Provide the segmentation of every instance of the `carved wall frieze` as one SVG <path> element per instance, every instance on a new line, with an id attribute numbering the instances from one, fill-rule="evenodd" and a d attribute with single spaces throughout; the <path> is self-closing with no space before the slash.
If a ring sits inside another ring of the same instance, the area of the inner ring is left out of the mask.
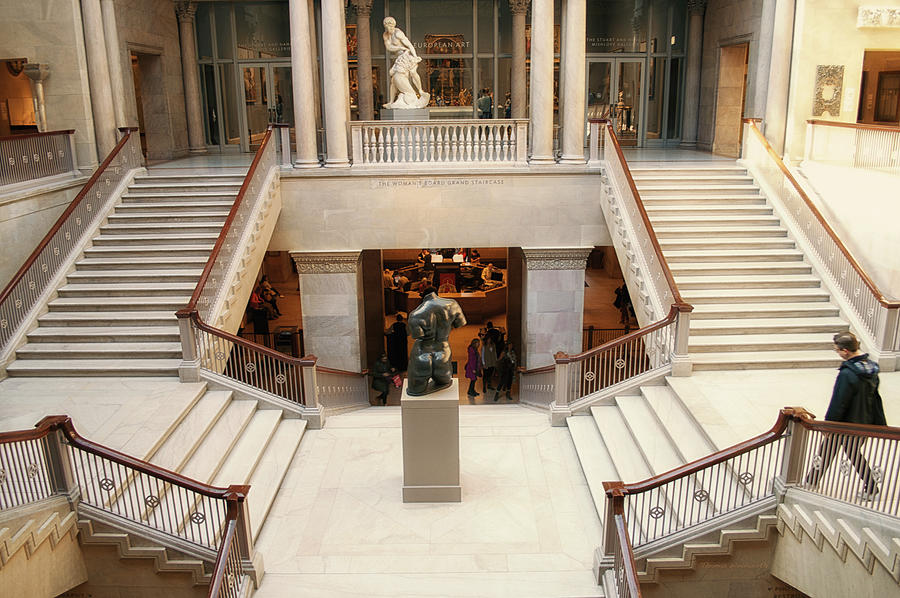
<path id="1" fill-rule="evenodd" d="M 857 28 L 900 28 L 900 8 L 890 7 L 863 6 L 858 8 Z"/>
<path id="2" fill-rule="evenodd" d="M 329 251 L 325 252 L 290 252 L 299 274 L 354 273 L 358 271 L 361 251 Z"/>
<path id="3" fill-rule="evenodd" d="M 841 101 L 844 70 L 844 65 L 817 65 L 816 74 L 812 116 L 823 116 L 826 112 L 832 117 L 839 117 L 841 109 Z"/>
<path id="4" fill-rule="evenodd" d="M 575 247 L 571 248 L 523 248 L 527 270 L 585 270 L 588 257 L 593 249 L 589 247 Z"/>

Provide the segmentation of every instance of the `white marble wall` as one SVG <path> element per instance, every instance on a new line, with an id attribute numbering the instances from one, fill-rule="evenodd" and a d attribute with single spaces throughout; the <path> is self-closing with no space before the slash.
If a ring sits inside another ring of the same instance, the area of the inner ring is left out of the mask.
<path id="1" fill-rule="evenodd" d="M 305 352 L 317 356 L 319 365 L 349 371 L 361 371 L 363 359 L 361 349 L 364 345 L 364 319 L 362 313 L 362 283 L 359 265 L 359 251 L 318 253 L 292 252 L 299 273 Z"/>
<path id="2" fill-rule="evenodd" d="M 497 174 L 390 176 L 312 176 L 281 173 L 283 208 L 269 250 L 325 250 L 351 248 L 400 248 L 472 246 L 487 247 L 532 246 L 538 247 L 612 245 L 601 208 L 597 174 Z"/>

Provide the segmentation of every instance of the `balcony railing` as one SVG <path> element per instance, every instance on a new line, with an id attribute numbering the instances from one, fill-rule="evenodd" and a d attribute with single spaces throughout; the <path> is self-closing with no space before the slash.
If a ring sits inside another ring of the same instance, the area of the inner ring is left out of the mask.
<path id="1" fill-rule="evenodd" d="M 75 164 L 74 139 L 74 129 L 5 137 L 0 137 L 0 187 L 48 177 L 70 173 L 75 175 L 80 174 Z"/>
<path id="2" fill-rule="evenodd" d="M 808 120 L 805 150 L 805 160 L 833 165 L 881 171 L 900 175 L 900 127 L 861 124 L 819 120 Z"/>
<path id="3" fill-rule="evenodd" d="M 630 332 L 623 328 L 597 328 L 591 326 L 583 328 L 582 341 L 582 351 L 587 351 L 591 349 L 610 342 Z"/>
<path id="4" fill-rule="evenodd" d="M 130 177 L 132 170 L 141 166 L 142 156 L 136 129 L 120 129 L 124 134 L 109 156 L 105 159 L 15 275 L 0 295 L 0 357 L 6 356 L 11 349 L 11 344 L 27 321 L 35 308 L 41 304 L 41 298 L 60 281 L 64 267 L 83 246 L 117 197 L 116 190 L 123 181 Z"/>
<path id="5" fill-rule="evenodd" d="M 783 205 L 785 215 L 793 224 L 791 230 L 805 241 L 813 257 L 820 263 L 831 283 L 835 287 L 852 309 L 862 328 L 868 346 L 873 348 L 881 355 L 883 369 L 891 369 L 896 353 L 900 351 L 900 301 L 887 299 L 854 258 L 761 133 L 754 120 L 746 119 L 744 125 L 742 159 L 764 186 L 771 199 Z"/>
<path id="6" fill-rule="evenodd" d="M 506 165 L 525 166 L 527 162 L 527 120 L 499 119 L 457 119 L 428 121 L 354 121 L 350 123 L 353 163 L 355 167 L 373 167 L 398 164 L 413 166 L 477 165 Z"/>

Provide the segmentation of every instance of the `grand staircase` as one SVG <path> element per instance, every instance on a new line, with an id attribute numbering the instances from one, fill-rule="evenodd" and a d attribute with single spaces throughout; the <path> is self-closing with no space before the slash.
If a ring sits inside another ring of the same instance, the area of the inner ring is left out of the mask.
<path id="1" fill-rule="evenodd" d="M 177 376 L 181 353 L 175 312 L 187 303 L 243 181 L 243 174 L 173 174 L 169 171 L 152 172 L 136 178 L 85 251 L 39 321 L 39 326 L 28 334 L 27 343 L 16 352 L 16 360 L 6 368 L 9 376 Z"/>
<path id="2" fill-rule="evenodd" d="M 692 306 L 689 354 L 696 370 L 819 367 L 836 367 L 840 360 L 832 351 L 832 335 L 849 328 L 829 295 L 746 169 L 730 164 L 721 166 L 672 163 L 664 168 L 631 167 L 631 172 L 681 294 Z"/>

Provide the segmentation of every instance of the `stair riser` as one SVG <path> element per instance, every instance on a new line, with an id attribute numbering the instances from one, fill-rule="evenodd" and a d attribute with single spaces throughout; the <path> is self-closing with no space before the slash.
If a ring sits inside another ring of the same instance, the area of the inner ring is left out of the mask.
<path id="1" fill-rule="evenodd" d="M 714 232 L 707 233 L 707 238 L 746 238 L 750 237 L 763 239 L 774 238 L 787 238 L 787 232 L 774 225 L 766 224 L 761 226 L 770 226 L 772 230 L 748 230 L 736 227 L 732 230 L 722 229 L 718 229 Z M 678 227 L 682 230 L 671 230 L 666 228 L 666 226 L 654 224 L 654 231 L 659 239 L 689 239 L 693 238 L 704 237 L 703 226 L 699 226 L 689 229 L 683 229 L 683 226 Z M 755 226 L 751 224 L 747 226 Z"/>
<path id="2" fill-rule="evenodd" d="M 633 177 L 655 177 L 661 179 L 665 179 L 666 177 L 677 176 L 687 177 L 692 176 L 696 177 L 703 176 L 747 176 L 747 169 L 739 168 L 710 168 L 684 169 L 671 169 L 637 168 L 631 167 L 631 172 Z"/>
<path id="3" fill-rule="evenodd" d="M 779 369 L 814 368 L 832 368 L 839 365 L 840 360 L 836 360 L 824 358 L 820 360 L 808 360 L 787 361 L 779 359 L 774 360 L 749 363 L 744 362 L 726 363 L 712 363 L 692 362 L 692 371 L 750 370 Z"/>
<path id="4" fill-rule="evenodd" d="M 142 284 L 155 283 L 168 285 L 173 284 L 196 284 L 199 278 L 199 274 L 196 269 L 186 270 L 182 273 L 176 272 L 162 274 L 156 273 L 152 274 L 130 273 L 115 274 L 104 269 L 93 272 L 84 272 L 79 270 L 67 277 L 69 284 L 95 284 L 138 283 Z"/>
<path id="5" fill-rule="evenodd" d="M 725 186 L 732 188 L 736 186 L 745 186 L 757 188 L 752 178 L 736 178 L 706 175 L 704 179 L 692 178 L 673 178 L 671 175 L 663 177 L 649 177 L 642 175 L 636 175 L 632 172 L 633 177 L 639 190 L 644 186 L 664 187 L 665 186 L 673 188 L 682 187 L 691 187 L 695 188 L 699 185 L 705 185 L 718 188 Z"/>
<path id="6" fill-rule="evenodd" d="M 706 205 L 701 208 L 685 209 L 686 205 L 682 202 L 671 205 L 660 205 L 656 202 L 647 201 L 645 208 L 652 221 L 658 217 L 683 216 L 701 218 L 711 218 L 731 216 L 773 216 L 773 209 L 763 205 L 756 206 L 749 205 L 742 208 L 722 203 L 722 207 L 711 205 Z"/>
<path id="7" fill-rule="evenodd" d="M 649 187 L 642 188 L 638 186 L 638 191 L 641 197 L 665 196 L 678 197 L 693 197 L 720 196 L 726 193 L 730 195 L 761 198 L 758 187 L 750 186 L 741 186 L 739 185 L 726 188 L 718 187 L 681 186 Z"/>
<path id="8" fill-rule="evenodd" d="M 176 185 L 154 184 L 144 184 L 142 180 L 139 185 L 131 185 L 128 189 L 128 193 L 147 194 L 179 194 L 188 197 L 196 193 L 203 193 L 216 192 L 224 194 L 236 194 L 240 191 L 241 184 L 221 183 L 211 183 L 208 185 L 180 184 Z"/>
<path id="9" fill-rule="evenodd" d="M 176 216 L 185 213 L 192 213 L 227 214 L 234 203 L 228 201 L 215 202 L 210 201 L 202 202 L 165 202 L 143 203 L 124 203 L 117 206 L 115 210 L 114 216 L 132 216 L 145 215 L 149 216 L 166 215 Z"/>
<path id="10" fill-rule="evenodd" d="M 698 207 L 707 207 L 756 206 L 767 206 L 766 199 L 761 196 L 730 196 L 712 195 L 692 197 L 681 196 L 671 197 L 665 195 L 640 193 L 643 203 L 649 208 L 658 206 L 677 207 L 687 206 Z"/>
<path id="11" fill-rule="evenodd" d="M 689 292 L 682 294 L 686 301 L 692 304 L 707 304 L 711 303 L 715 304 L 728 303 L 732 304 L 749 303 L 758 303 L 766 299 L 758 294 L 754 294 L 745 296 L 730 296 L 726 298 L 718 296 L 710 297 L 705 297 L 691 296 Z M 776 300 L 780 303 L 803 302 L 825 302 L 829 301 L 829 295 L 823 291 L 821 294 L 783 294 L 778 296 Z"/>
<path id="12" fill-rule="evenodd" d="M 774 254 L 762 254 L 742 256 L 706 254 L 701 256 L 687 256 L 671 255 L 667 253 L 665 256 L 667 261 L 670 265 L 680 263 L 688 263 L 692 264 L 701 263 L 721 264 L 734 263 L 739 263 L 748 261 L 761 262 L 767 261 L 776 262 L 793 262 L 801 260 L 802 256 L 796 253 Z"/>
<path id="13" fill-rule="evenodd" d="M 119 288 L 99 289 L 81 288 L 80 285 L 70 285 L 70 287 L 65 287 L 58 290 L 59 297 L 68 298 L 86 298 L 90 297 L 94 298 L 113 297 L 170 297 L 172 302 L 181 301 L 193 291 L 193 287 L 189 288 L 179 288 L 175 289 L 163 286 L 155 288 L 130 289 L 127 287 Z M 88 308 L 95 309 L 93 305 Z"/>
<path id="14" fill-rule="evenodd" d="M 689 344 L 689 353 L 720 353 L 754 351 L 796 351 L 819 350 L 826 351 L 831 350 L 833 345 L 829 342 L 811 342 L 775 342 L 764 345 L 750 344 L 731 344 L 699 345 Z"/>
<path id="15" fill-rule="evenodd" d="M 158 176 L 150 175 L 135 177 L 134 184 L 143 185 L 169 185 L 184 182 L 189 184 L 201 182 L 205 183 L 234 184 L 240 185 L 244 177 L 231 175 L 190 176 L 186 177 L 168 176 Z"/>
<path id="16" fill-rule="evenodd" d="M 159 203 L 185 202 L 194 203 L 217 203 L 226 202 L 233 203 L 236 198 L 237 193 L 216 193 L 208 192 L 202 195 L 196 194 L 188 196 L 182 196 L 171 193 L 161 193 L 151 194 L 144 192 L 139 193 L 131 193 L 123 195 L 122 201 L 122 205 L 151 205 Z"/>
<path id="17" fill-rule="evenodd" d="M 178 249 L 166 248 L 161 248 L 158 250 L 148 250 L 144 251 L 127 248 L 118 248 L 112 245 L 104 246 L 105 250 L 101 251 L 86 249 L 84 253 L 85 257 L 90 258 L 120 258 L 151 259 L 161 257 L 200 257 L 207 259 L 212 249 L 212 245 L 197 244 L 195 248 L 188 249 L 183 247 Z M 158 264 L 153 267 L 159 268 Z"/>
<path id="18" fill-rule="evenodd" d="M 183 215 L 174 214 L 167 211 L 162 211 L 158 214 L 128 214 L 127 216 L 118 214 L 111 215 L 108 219 L 108 224 L 116 226 L 127 225 L 168 224 L 172 223 L 183 224 L 191 223 L 194 224 L 206 224 L 210 225 L 217 224 L 221 227 L 224 223 L 227 217 L 227 213 L 187 213 Z"/>
<path id="19" fill-rule="evenodd" d="M 201 270 L 205 267 L 206 261 L 205 257 L 200 256 L 192 258 L 187 258 L 183 260 L 171 261 L 126 262 L 118 263 L 106 261 L 99 263 L 92 263 L 83 261 L 76 263 L 76 271 L 81 272 L 105 272 L 113 270 L 156 270 L 162 268 L 174 270 Z M 195 275 L 194 280 L 198 279 Z"/>
<path id="20" fill-rule="evenodd" d="M 111 312 L 171 311 L 174 312 L 182 308 L 188 303 L 188 299 L 177 298 L 170 301 L 162 302 L 155 302 L 151 304 L 143 304 L 135 302 L 119 301 L 108 304 L 99 302 L 95 305 L 88 306 L 84 305 L 77 305 L 50 303 L 48 306 L 50 313 L 83 313 L 87 311 L 100 313 Z"/>
<path id="21" fill-rule="evenodd" d="M 66 350 L 43 351 L 25 348 L 21 349 L 16 352 L 17 359 L 29 360 L 52 359 L 180 359 L 182 356 L 180 351 L 175 351 L 156 349 L 151 347 L 139 352 L 130 351 L 126 352 L 110 350 L 104 351 L 97 351 L 83 350 L 76 347 Z"/>
<path id="22" fill-rule="evenodd" d="M 695 241 L 686 241 L 675 244 L 666 242 L 661 240 L 660 245 L 664 251 L 671 250 L 677 251 L 682 250 L 688 251 L 699 250 L 711 251 L 722 250 L 726 251 L 731 250 L 794 249 L 794 242 L 788 239 L 782 240 L 770 240 L 762 239 L 756 240 L 752 243 L 735 243 L 727 241 L 709 240 L 699 239 Z"/>
<path id="23" fill-rule="evenodd" d="M 685 291 L 701 289 L 707 290 L 720 289 L 752 289 L 771 288 L 775 289 L 798 288 L 816 288 L 820 287 L 820 281 L 814 279 L 808 280 L 762 281 L 748 281 L 736 280 L 732 282 L 722 282 L 718 281 L 702 282 L 691 282 L 679 281 L 676 276 L 676 283 L 680 291 Z"/>
<path id="24" fill-rule="evenodd" d="M 716 335 L 743 335 L 766 334 L 792 334 L 837 333 L 848 329 L 848 325 L 836 326 L 830 322 L 819 324 L 793 324 L 787 321 L 784 325 L 770 326 L 757 326 L 750 328 L 743 325 L 740 320 L 736 320 L 732 325 L 725 325 L 712 328 L 699 328 L 691 326 L 690 335 L 694 337 Z M 734 351 L 741 350 L 734 347 Z"/>
<path id="25" fill-rule="evenodd" d="M 160 235 L 156 237 L 149 237 L 145 235 L 137 236 L 136 234 L 132 240 L 126 235 L 118 235 L 114 238 L 104 237 L 101 236 L 94 239 L 94 246 L 103 247 L 128 246 L 137 245 L 166 245 L 170 244 L 187 245 L 208 245 L 215 242 L 215 239 L 211 239 L 206 236 L 201 237 L 181 236 L 177 238 L 173 238 Z M 125 255 L 134 255 L 134 253 L 125 249 Z"/>
<path id="26" fill-rule="evenodd" d="M 125 370 L 115 370 L 96 368 L 71 368 L 53 367 L 43 368 L 39 371 L 18 369 L 15 362 L 7 367 L 7 374 L 11 377 L 98 377 L 178 377 L 178 367 L 165 369 L 145 368 L 139 366 L 140 360 L 135 360 L 135 366 Z"/>
<path id="27" fill-rule="evenodd" d="M 782 310 L 761 312 L 759 311 L 741 311 L 738 303 L 734 310 L 727 313 L 719 312 L 706 312 L 696 309 L 691 313 L 691 321 L 708 320 L 719 320 L 724 318 L 735 319 L 749 319 L 762 317 L 769 318 L 796 318 L 819 317 L 839 317 L 839 310 L 836 308 L 831 308 L 819 311 L 819 310 L 786 309 Z"/>
<path id="28" fill-rule="evenodd" d="M 136 223 L 125 226 L 115 225 L 105 225 L 100 228 L 100 233 L 106 235 L 123 236 L 136 235 L 140 236 L 174 234 L 185 235 L 218 235 L 222 228 L 223 222 L 181 223 L 177 226 L 172 226 L 173 223 L 150 223 L 143 225 Z"/>
<path id="29" fill-rule="evenodd" d="M 761 275 L 765 276 L 776 275 L 810 275 L 812 270 L 810 266 L 803 264 L 781 268 L 763 267 L 743 267 L 739 264 L 736 264 L 732 267 L 727 266 L 719 267 L 711 266 L 699 268 L 685 268 L 685 264 L 679 263 L 674 265 L 670 265 L 670 269 L 675 276 L 688 276 L 711 275 L 715 276 L 732 275 Z"/>
<path id="30" fill-rule="evenodd" d="M 160 335 L 134 333 L 126 335 L 111 335 L 99 329 L 96 335 L 91 335 L 82 333 L 69 335 L 63 334 L 58 334 L 38 336 L 27 336 L 27 342 L 36 344 L 47 343 L 125 343 L 146 342 L 151 343 L 180 342 L 178 332 Z"/>
<path id="31" fill-rule="evenodd" d="M 142 317 L 140 312 L 135 312 L 135 317 L 126 319 L 118 318 L 113 321 L 99 317 L 95 319 L 67 319 L 64 312 L 51 319 L 44 317 L 39 318 L 39 322 L 43 325 L 49 327 L 107 327 L 111 326 L 124 327 L 138 327 L 159 326 L 170 327 L 177 324 L 177 319 L 173 313 L 171 317 L 161 318 L 154 318 Z"/>

